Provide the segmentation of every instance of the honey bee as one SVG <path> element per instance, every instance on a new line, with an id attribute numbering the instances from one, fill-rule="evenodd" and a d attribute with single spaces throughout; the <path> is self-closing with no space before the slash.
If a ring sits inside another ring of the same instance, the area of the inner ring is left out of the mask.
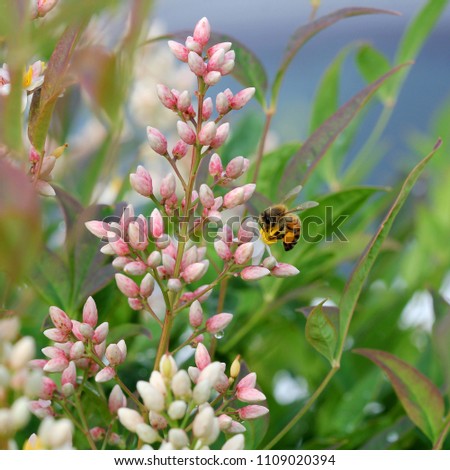
<path id="1" fill-rule="evenodd" d="M 299 240 L 301 232 L 301 221 L 299 217 L 296 213 L 318 205 L 318 203 L 313 201 L 308 201 L 292 209 L 288 209 L 288 206 L 283 203 L 274 205 L 267 208 L 259 215 L 258 222 L 261 228 L 260 231 L 263 241 L 268 245 L 273 244 L 280 240 L 282 240 L 285 251 L 291 251 Z M 297 187 L 295 196 L 301 189 L 301 187 Z M 292 198 L 292 190 L 290 195 Z"/>

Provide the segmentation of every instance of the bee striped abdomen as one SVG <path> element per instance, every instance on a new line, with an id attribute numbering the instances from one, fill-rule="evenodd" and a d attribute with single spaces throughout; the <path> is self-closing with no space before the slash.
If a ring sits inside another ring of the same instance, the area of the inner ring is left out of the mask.
<path id="1" fill-rule="evenodd" d="M 285 251 L 289 251 L 294 248 L 298 241 L 300 237 L 301 231 L 301 226 L 300 219 L 296 216 L 286 217 L 286 229 L 283 240 L 283 244 Z"/>

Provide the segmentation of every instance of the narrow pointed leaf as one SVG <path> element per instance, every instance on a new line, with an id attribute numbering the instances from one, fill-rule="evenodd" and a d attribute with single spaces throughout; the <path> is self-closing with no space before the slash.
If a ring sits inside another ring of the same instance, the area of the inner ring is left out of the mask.
<path id="1" fill-rule="evenodd" d="M 341 354 L 356 304 L 363 286 L 387 236 L 397 215 L 398 214 L 411 190 L 428 162 L 434 155 L 441 145 L 441 140 L 438 140 L 433 149 L 425 158 L 414 167 L 407 177 L 397 197 L 381 223 L 377 231 L 361 256 L 350 277 L 347 283 L 341 298 L 339 307 L 341 316 L 340 330 L 339 349 Z"/>
<path id="2" fill-rule="evenodd" d="M 384 82 L 408 64 L 403 64 L 394 68 L 373 83 L 362 90 L 341 107 L 312 134 L 303 145 L 299 151 L 292 157 L 291 162 L 287 165 L 280 187 L 289 187 L 294 179 L 297 184 L 299 180 L 299 172 L 303 171 L 303 177 L 300 178 L 300 183 L 304 184 L 307 180 L 326 152 L 339 135 L 350 123 L 357 114 Z"/>
<path id="3" fill-rule="evenodd" d="M 382 73 L 383 74 L 388 73 L 391 67 L 387 58 L 379 51 L 372 46 L 367 44 L 359 48 L 356 57 L 356 62 L 360 72 L 368 84 L 372 82 Z M 387 104 L 390 100 L 390 95 L 386 86 L 381 86 L 377 93 L 377 95 L 383 103 Z"/>
<path id="4" fill-rule="evenodd" d="M 412 366 L 393 355 L 383 351 L 368 349 L 357 349 L 353 351 L 370 359 L 385 372 L 395 391 L 407 414 L 413 423 L 423 431 L 432 442 L 435 442 L 438 437 L 442 426 L 444 413 L 444 401 L 442 396 L 438 389 L 431 381 Z"/>
<path id="5" fill-rule="evenodd" d="M 307 317 L 306 328 L 305 327 L 306 338 L 311 345 L 331 363 L 333 362 L 333 358 L 337 342 L 337 331 L 333 323 L 327 315 L 322 311 L 324 301 L 314 307 Z"/>
<path id="6" fill-rule="evenodd" d="M 55 48 L 49 61 L 45 74 L 45 78 L 41 90 L 34 93 L 30 109 L 30 113 L 28 129 L 28 135 L 31 142 L 36 149 L 40 152 L 43 150 L 51 118 L 56 101 L 58 97 L 64 89 L 67 71 L 70 61 L 80 30 L 79 26 L 71 26 L 64 32 Z"/>
<path id="7" fill-rule="evenodd" d="M 297 29 L 293 35 L 288 45 L 281 65 L 277 73 L 272 89 L 272 101 L 276 102 L 281 83 L 289 65 L 295 56 L 302 47 L 306 43 L 319 32 L 334 24 L 342 19 L 349 18 L 354 16 L 374 14 L 385 14 L 398 15 L 398 13 L 392 11 L 373 8 L 357 7 L 350 7 L 341 9 L 319 18 Z"/>

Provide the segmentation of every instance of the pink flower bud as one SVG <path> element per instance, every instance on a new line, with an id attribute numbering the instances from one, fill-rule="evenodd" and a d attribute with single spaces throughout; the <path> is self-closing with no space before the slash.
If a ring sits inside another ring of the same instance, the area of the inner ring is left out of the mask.
<path id="1" fill-rule="evenodd" d="M 165 418 L 161 415 L 160 414 L 153 411 L 150 411 L 149 416 L 149 420 L 151 425 L 154 429 L 161 430 L 167 428 L 167 422 Z"/>
<path id="2" fill-rule="evenodd" d="M 242 279 L 247 281 L 263 279 L 262 278 L 270 274 L 270 271 L 266 268 L 258 266 L 249 266 L 245 268 L 244 268 L 240 274 Z"/>
<path id="3" fill-rule="evenodd" d="M 89 432 L 92 438 L 95 442 L 97 442 L 104 439 L 106 432 L 104 428 L 97 426 L 90 429 Z"/>
<path id="4" fill-rule="evenodd" d="M 233 434 L 242 433 L 246 431 L 246 429 L 242 424 L 238 422 L 233 420 L 227 432 L 230 434 Z"/>
<path id="5" fill-rule="evenodd" d="M 210 334 L 215 334 L 221 331 L 228 326 L 232 319 L 233 315 L 229 313 L 221 313 L 209 318 L 206 322 L 206 329 Z"/>
<path id="6" fill-rule="evenodd" d="M 192 36 L 188 36 L 186 39 L 185 44 L 189 51 L 192 51 L 200 55 L 202 54 L 202 50 L 203 48 L 201 44 L 194 40 L 194 38 Z"/>
<path id="7" fill-rule="evenodd" d="M 71 385 L 76 386 L 76 367 L 74 362 L 70 361 L 68 366 L 67 367 L 63 372 L 61 378 L 61 384 L 64 385 L 68 383 L 73 384 Z"/>
<path id="8" fill-rule="evenodd" d="M 113 232 L 108 232 L 109 245 L 112 249 L 115 254 L 119 256 L 126 256 L 130 252 L 128 244 L 121 238 L 119 238 L 117 234 Z"/>
<path id="9" fill-rule="evenodd" d="M 142 300 L 138 298 L 128 298 L 128 304 L 132 310 L 137 311 L 139 311 L 143 309 L 143 307 Z"/>
<path id="10" fill-rule="evenodd" d="M 192 327 L 194 328 L 198 328 L 203 322 L 203 310 L 199 301 L 197 300 L 191 304 L 189 311 L 189 321 Z"/>
<path id="11" fill-rule="evenodd" d="M 48 361 L 44 359 L 34 359 L 30 361 L 29 362 L 29 366 L 36 369 L 43 369 L 43 368 L 46 364 Z"/>
<path id="12" fill-rule="evenodd" d="M 211 115 L 213 110 L 213 106 L 212 99 L 209 97 L 203 101 L 202 108 L 202 119 L 205 121 L 209 119 Z"/>
<path id="13" fill-rule="evenodd" d="M 186 155 L 188 150 L 188 146 L 183 140 L 179 140 L 175 145 L 172 150 L 172 154 L 174 158 L 178 159 L 178 160 L 182 158 Z"/>
<path id="14" fill-rule="evenodd" d="M 52 328 L 44 331 L 43 334 L 48 338 L 53 341 L 58 342 L 63 342 L 67 340 L 69 336 L 69 332 L 66 332 L 57 328 Z"/>
<path id="15" fill-rule="evenodd" d="M 200 279 L 206 272 L 209 266 L 209 262 L 205 261 L 194 263 L 185 268 L 181 274 L 186 283 L 190 284 Z"/>
<path id="16" fill-rule="evenodd" d="M 164 224 L 162 216 L 159 210 L 155 208 L 152 212 L 150 216 L 150 232 L 153 237 L 153 238 L 158 239 L 163 235 L 164 231 Z"/>
<path id="17" fill-rule="evenodd" d="M 167 287 L 170 292 L 179 292 L 182 290 L 183 286 L 180 280 L 179 279 L 171 278 L 173 279 L 169 279 L 167 283 Z"/>
<path id="18" fill-rule="evenodd" d="M 155 283 L 155 281 L 153 277 L 150 273 L 147 273 L 142 280 L 140 286 L 140 295 L 145 298 L 149 297 L 153 292 Z"/>
<path id="19" fill-rule="evenodd" d="M 220 156 L 216 153 L 215 153 L 210 157 L 209 167 L 208 169 L 211 176 L 217 176 L 221 174 L 223 170 L 223 168 Z"/>
<path id="20" fill-rule="evenodd" d="M 186 122 L 182 121 L 178 121 L 177 124 L 177 131 L 180 137 L 185 143 L 189 145 L 193 145 L 196 141 L 196 135 L 194 131 L 192 129 Z"/>
<path id="21" fill-rule="evenodd" d="M 224 115 L 228 113 L 231 108 L 230 105 L 229 101 L 227 97 L 224 92 L 219 92 L 216 98 L 216 108 L 219 115 Z"/>
<path id="22" fill-rule="evenodd" d="M 224 197 L 224 206 L 228 209 L 230 209 L 242 204 L 245 202 L 245 195 L 243 187 L 238 187 L 228 192 Z"/>
<path id="23" fill-rule="evenodd" d="M 211 208 L 214 204 L 215 201 L 213 192 L 208 185 L 204 184 L 203 183 L 200 187 L 199 194 L 200 201 L 205 208 Z"/>
<path id="24" fill-rule="evenodd" d="M 277 261 L 274 256 L 269 256 L 263 260 L 262 265 L 266 268 L 270 270 L 271 270 L 277 266 Z"/>
<path id="25" fill-rule="evenodd" d="M 238 247 L 234 254 L 234 257 L 235 263 L 241 265 L 245 264 L 252 258 L 253 254 L 254 247 L 253 243 L 244 243 Z"/>
<path id="26" fill-rule="evenodd" d="M 194 292 L 195 296 L 200 295 L 200 296 L 198 299 L 200 303 L 201 303 L 207 300 L 211 294 L 212 293 L 212 289 L 208 289 L 209 286 L 207 285 L 203 285 L 195 290 Z"/>
<path id="27" fill-rule="evenodd" d="M 201 371 L 207 366 L 211 363 L 211 358 L 207 349 L 201 342 L 197 346 L 195 353 L 195 363 L 198 369 Z"/>
<path id="28" fill-rule="evenodd" d="M 216 126 L 214 122 L 215 121 L 210 121 L 205 124 L 202 127 L 198 135 L 198 139 L 200 144 L 206 146 L 210 144 L 216 135 Z"/>
<path id="29" fill-rule="evenodd" d="M 153 188 L 152 179 L 150 174 L 143 166 L 139 165 L 137 169 L 136 173 L 130 174 L 130 182 L 131 186 L 137 193 L 142 195 L 146 197 L 150 197 L 153 193 Z"/>
<path id="30" fill-rule="evenodd" d="M 141 261 L 136 261 L 128 263 L 125 267 L 124 270 L 125 273 L 133 276 L 137 276 L 145 274 L 147 270 L 147 265 Z"/>
<path id="31" fill-rule="evenodd" d="M 188 55 L 188 64 L 192 72 L 196 75 L 200 77 L 203 76 L 206 70 L 206 65 L 201 57 L 198 53 L 190 51 Z"/>
<path id="32" fill-rule="evenodd" d="M 255 388 L 243 388 L 245 389 L 238 390 L 236 395 L 239 400 L 245 402 L 251 403 L 255 402 L 264 401 L 266 398 L 264 394 Z"/>
<path id="33" fill-rule="evenodd" d="M 109 243 L 100 248 L 100 252 L 104 254 L 105 255 L 111 256 L 116 255 L 115 251 L 114 251 Z"/>
<path id="34" fill-rule="evenodd" d="M 211 30 L 208 18 L 204 17 L 198 21 L 194 29 L 193 35 L 193 39 L 201 45 L 204 46 L 209 42 Z"/>
<path id="35" fill-rule="evenodd" d="M 141 215 L 136 220 L 130 223 L 128 227 L 128 236 L 130 244 L 134 249 L 140 251 L 144 251 L 147 247 L 149 242 L 148 239 L 148 228 L 146 219 Z M 129 266 L 133 262 L 125 264 L 124 268 L 131 269 L 133 268 Z M 141 274 L 145 272 L 146 265 L 144 263 L 144 270 Z M 143 262 L 140 263 L 143 264 Z"/>
<path id="36" fill-rule="evenodd" d="M 223 65 L 225 60 L 225 53 L 223 49 L 218 49 L 209 59 L 207 67 L 208 72 L 210 72 L 214 71 L 218 72 Z"/>
<path id="37" fill-rule="evenodd" d="M 126 407 L 127 402 L 126 398 L 121 389 L 119 385 L 115 385 L 112 390 L 109 397 L 108 402 L 108 406 L 109 410 L 112 415 L 116 415 L 120 408 Z"/>
<path id="38" fill-rule="evenodd" d="M 136 432 L 136 427 L 140 424 L 144 424 L 144 419 L 137 411 L 124 407 L 117 410 L 118 417 L 120 422 L 125 428 L 134 433 Z"/>
<path id="39" fill-rule="evenodd" d="M 39 162 L 40 158 L 40 154 L 39 153 L 32 145 L 29 152 L 29 161 L 31 164 L 35 164 Z"/>
<path id="40" fill-rule="evenodd" d="M 42 387 L 39 396 L 40 399 L 45 400 L 49 400 L 52 398 L 53 394 L 57 388 L 56 384 L 53 380 L 49 378 L 44 376 L 43 378 L 42 376 Z"/>
<path id="41" fill-rule="evenodd" d="M 72 346 L 70 350 L 69 356 L 71 360 L 75 360 L 79 359 L 83 356 L 85 352 L 85 348 L 83 342 L 81 341 L 76 341 Z"/>
<path id="42" fill-rule="evenodd" d="M 72 323 L 70 319 L 66 313 L 62 310 L 55 306 L 51 306 L 49 310 L 49 314 L 53 324 L 57 328 L 63 332 L 70 332 L 72 328 Z"/>
<path id="43" fill-rule="evenodd" d="M 239 228 L 237 236 L 239 242 L 243 243 L 247 243 L 252 241 L 258 236 L 259 232 L 259 228 L 256 223 L 250 225 L 246 219 L 244 226 L 243 224 Z"/>
<path id="44" fill-rule="evenodd" d="M 167 86 L 162 84 L 157 84 L 156 89 L 157 87 L 157 94 L 159 99 L 163 105 L 167 108 L 171 110 L 175 110 L 176 108 L 177 100 L 176 98 Z"/>
<path id="45" fill-rule="evenodd" d="M 223 145 L 228 137 L 229 133 L 229 123 L 222 123 L 217 129 L 216 135 L 210 144 L 211 149 L 212 148 L 217 148 Z"/>
<path id="46" fill-rule="evenodd" d="M 227 59 L 225 56 L 225 60 L 223 64 L 220 69 L 220 72 L 222 76 L 224 76 L 230 73 L 234 69 L 235 63 L 234 59 Z"/>
<path id="47" fill-rule="evenodd" d="M 96 374 L 95 379 L 96 383 L 101 383 L 106 382 L 113 379 L 115 377 L 116 373 L 113 367 L 105 367 Z"/>
<path id="48" fill-rule="evenodd" d="M 133 298 L 139 296 L 139 288 L 135 282 L 126 276 L 119 273 L 115 275 L 116 282 L 119 289 L 125 296 Z"/>
<path id="49" fill-rule="evenodd" d="M 224 414 L 223 414 L 218 417 L 219 425 L 219 427 L 221 431 L 227 432 L 227 431 L 231 425 L 232 421 L 233 421 L 232 418 Z"/>
<path id="50" fill-rule="evenodd" d="M 166 274 L 171 275 L 173 274 L 175 267 L 175 259 L 169 255 L 165 254 L 163 254 L 162 259 L 164 269 Z"/>
<path id="51" fill-rule="evenodd" d="M 258 418 L 268 413 L 270 411 L 266 407 L 258 405 L 248 405 L 238 410 L 239 417 L 243 420 L 247 420 L 254 419 Z"/>
<path id="52" fill-rule="evenodd" d="M 35 4 L 33 5 L 32 10 L 32 18 L 34 19 L 39 17 L 43 17 L 54 8 L 57 4 L 59 0 L 37 0 Z"/>
<path id="53" fill-rule="evenodd" d="M 147 126 L 147 135 L 150 146 L 155 152 L 161 155 L 165 155 L 167 152 L 167 141 L 165 137 L 158 129 Z"/>
<path id="54" fill-rule="evenodd" d="M 125 342 L 122 338 L 117 344 L 122 356 L 122 362 L 126 359 L 127 353 L 127 347 Z"/>
<path id="55" fill-rule="evenodd" d="M 80 323 L 78 329 L 79 327 L 79 333 L 81 334 L 82 338 L 87 340 L 92 338 L 94 334 L 94 329 L 89 325 L 85 323 Z"/>
<path id="56" fill-rule="evenodd" d="M 205 83 L 209 86 L 213 86 L 217 84 L 220 80 L 222 76 L 220 72 L 216 71 L 211 71 L 207 73 L 206 73 L 204 77 L 204 79 Z M 209 118 L 204 118 L 207 119 Z"/>
<path id="57" fill-rule="evenodd" d="M 109 229 L 109 224 L 106 224 L 108 223 L 102 221 L 92 220 L 93 221 L 84 222 L 86 227 L 92 234 L 101 239 L 107 236 L 107 232 Z"/>
<path id="58" fill-rule="evenodd" d="M 187 62 L 188 58 L 189 51 L 188 48 L 181 44 L 177 42 L 173 41 L 168 41 L 168 44 L 170 49 L 177 59 L 183 62 Z"/>
<path id="59" fill-rule="evenodd" d="M 214 248 L 216 252 L 220 258 L 227 261 L 231 259 L 232 257 L 233 256 L 229 247 L 223 240 L 219 239 L 214 242 Z"/>
<path id="60" fill-rule="evenodd" d="M 248 374 L 238 382 L 236 389 L 236 390 L 240 390 L 248 388 L 254 388 L 256 385 L 256 381 L 257 377 L 256 373 L 253 372 Z"/>
<path id="61" fill-rule="evenodd" d="M 64 357 L 65 355 L 64 351 L 56 347 L 45 347 L 41 350 L 44 355 L 49 358 L 54 358 L 62 356 Z"/>
<path id="62" fill-rule="evenodd" d="M 242 175 L 244 164 L 245 159 L 241 156 L 240 156 L 233 158 L 228 164 L 225 171 L 227 176 L 228 177 L 233 179 L 237 178 Z"/>
<path id="63" fill-rule="evenodd" d="M 101 344 L 106 338 L 108 334 L 109 330 L 109 326 L 108 322 L 103 322 L 95 329 L 93 339 L 94 344 Z"/>
<path id="64" fill-rule="evenodd" d="M 96 355 L 100 358 L 103 358 L 105 354 L 106 348 L 106 341 L 104 341 L 100 343 L 95 345 L 94 347 L 94 351 Z M 97 364 L 89 363 L 91 364 L 88 363 L 86 367 L 85 367 L 86 369 L 88 365 L 91 369 L 92 367 L 92 365 L 96 365 Z M 78 360 L 77 362 L 76 362 L 76 363 L 78 367 L 81 367 Z"/>
<path id="65" fill-rule="evenodd" d="M 105 355 L 111 366 L 113 367 L 122 363 L 122 354 L 117 344 L 110 344 L 106 349 Z"/>
<path id="66" fill-rule="evenodd" d="M 222 49 L 225 51 L 223 52 L 228 52 L 230 49 L 232 45 L 232 43 L 230 42 L 222 42 L 214 45 L 207 50 L 207 56 L 208 58 L 212 56 L 217 50 Z"/>
<path id="67" fill-rule="evenodd" d="M 46 365 L 44 366 L 43 370 L 50 373 L 55 372 L 61 372 L 67 367 L 69 362 L 65 356 L 59 356 L 48 361 Z"/>
<path id="68" fill-rule="evenodd" d="M 92 327 L 96 326 L 98 320 L 98 316 L 97 309 L 94 299 L 90 296 L 85 303 L 83 309 L 83 322 L 88 324 Z"/>
<path id="69" fill-rule="evenodd" d="M 177 107 L 179 111 L 183 112 L 187 112 L 189 108 L 191 105 L 191 98 L 189 92 L 190 91 L 184 90 L 179 96 L 177 100 Z"/>
<path id="70" fill-rule="evenodd" d="M 160 190 L 161 197 L 164 199 L 168 199 L 175 192 L 176 188 L 176 183 L 174 175 L 170 173 L 165 177 L 164 177 L 161 183 Z"/>
<path id="71" fill-rule="evenodd" d="M 235 110 L 238 110 L 242 108 L 248 103 L 255 93 L 255 89 L 254 87 L 250 87 L 243 90 L 242 90 L 235 95 L 233 97 L 230 104 L 231 108 Z"/>
<path id="72" fill-rule="evenodd" d="M 147 262 L 148 266 L 154 269 L 160 265 L 161 263 L 161 255 L 159 251 L 155 251 L 151 253 L 147 259 Z"/>
<path id="73" fill-rule="evenodd" d="M 247 184 L 241 187 L 244 191 L 244 202 L 246 202 L 250 199 L 254 192 L 256 188 L 256 185 L 254 184 Z"/>
<path id="74" fill-rule="evenodd" d="M 287 277 L 294 276 L 300 273 L 300 272 L 296 267 L 286 263 L 279 263 L 272 269 L 271 273 L 273 276 L 282 278 Z"/>

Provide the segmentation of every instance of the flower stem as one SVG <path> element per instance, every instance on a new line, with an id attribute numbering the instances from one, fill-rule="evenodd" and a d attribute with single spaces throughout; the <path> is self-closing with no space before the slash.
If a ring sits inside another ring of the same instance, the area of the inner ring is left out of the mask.
<path id="1" fill-rule="evenodd" d="M 339 368 L 337 364 L 332 367 L 319 386 L 308 400 L 304 405 L 284 428 L 264 447 L 264 450 L 269 450 L 281 440 L 292 428 L 305 414 L 311 407 L 315 402 L 324 390 Z"/>
<path id="2" fill-rule="evenodd" d="M 433 450 L 441 450 L 448 433 L 450 429 L 450 412 L 446 417 L 443 424 L 442 429 L 438 437 L 433 446 Z"/>
<path id="3" fill-rule="evenodd" d="M 266 141 L 272 118 L 275 112 L 275 108 L 271 107 L 266 110 L 266 117 L 263 131 L 259 145 L 255 166 L 254 172 L 252 180 L 252 183 L 256 183 L 258 178 L 261 165 L 264 153 L 264 150 Z"/>

